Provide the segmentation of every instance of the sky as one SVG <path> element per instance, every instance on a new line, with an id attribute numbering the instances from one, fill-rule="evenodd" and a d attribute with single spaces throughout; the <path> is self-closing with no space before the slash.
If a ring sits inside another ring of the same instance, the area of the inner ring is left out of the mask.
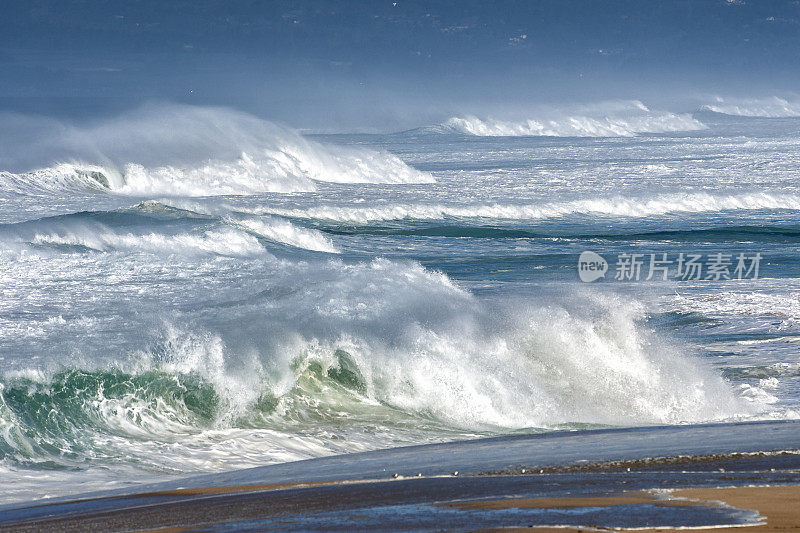
<path id="1" fill-rule="evenodd" d="M 607 1 L 595 0 L 459 1 L 378 1 L 130 0 L 0 0 L 0 109 L 78 116 L 108 112 L 154 100 L 230 106 L 297 127 L 322 130 L 392 129 L 419 124 L 457 113 L 485 113 L 561 101 L 584 102 L 632 98 L 690 107 L 707 95 L 765 96 L 792 93 L 800 77 L 800 2 L 793 0 L 755 0 Z"/>

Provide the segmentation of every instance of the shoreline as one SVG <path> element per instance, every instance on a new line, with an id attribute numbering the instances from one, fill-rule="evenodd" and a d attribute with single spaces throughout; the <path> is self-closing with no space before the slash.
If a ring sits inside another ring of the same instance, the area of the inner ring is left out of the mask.
<path id="1" fill-rule="evenodd" d="M 620 528 L 653 531 L 667 527 L 718 531 L 726 529 L 800 527 L 800 509 L 781 512 L 779 502 L 800 502 L 800 421 L 691 426 L 670 426 L 554 433 L 406 447 L 330 457 L 187 478 L 123 490 L 0 506 L 0 531 L 28 531 L 46 529 L 64 531 L 93 529 L 107 531 L 176 528 L 299 529 L 386 529 L 387 524 L 404 529 L 483 529 L 525 527 L 577 530 Z"/>

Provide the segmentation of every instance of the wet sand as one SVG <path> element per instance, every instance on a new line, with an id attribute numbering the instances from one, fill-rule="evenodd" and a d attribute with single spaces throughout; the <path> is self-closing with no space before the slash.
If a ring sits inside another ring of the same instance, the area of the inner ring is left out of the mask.
<path id="1" fill-rule="evenodd" d="M 221 530 L 407 530 L 529 528 L 558 531 L 632 528 L 648 531 L 681 528 L 713 531 L 752 529 L 756 531 L 800 530 L 800 461 L 798 424 L 766 424 L 592 431 L 550 435 L 503 438 L 396 449 L 334 457 L 181 480 L 130 491 L 44 501 L 0 508 L 0 531 L 121 531 L 144 530 L 177 531 L 188 529 Z M 683 452 L 657 456 L 653 453 L 674 442 L 684 441 Z M 564 460 L 560 466 L 553 458 L 561 454 L 609 460 Z M 690 452 L 697 449 L 712 452 L 700 455 Z M 737 434 L 742 438 L 734 452 Z"/>
<path id="2" fill-rule="evenodd" d="M 780 486 L 694 488 L 678 489 L 670 492 L 669 497 L 674 499 L 664 500 L 662 495 L 651 493 L 612 497 L 572 498 L 511 499 L 474 502 L 465 502 L 454 505 L 460 508 L 482 509 L 487 510 L 517 508 L 537 508 L 548 509 L 582 507 L 602 507 L 628 505 L 635 503 L 653 503 L 666 506 L 681 506 L 683 497 L 698 506 L 716 506 L 721 502 L 732 507 L 744 510 L 755 510 L 763 518 L 759 524 L 749 526 L 696 528 L 692 531 L 709 532 L 742 532 L 750 530 L 766 533 L 793 531 L 800 531 L 800 486 L 796 485 Z M 599 529 L 590 527 L 559 528 L 535 527 L 535 531 L 588 531 Z M 643 528 L 636 531 L 652 532 L 674 530 L 674 528 Z"/>
<path id="3" fill-rule="evenodd" d="M 643 528 L 636 518 L 662 520 L 659 524 L 690 528 L 682 518 L 690 513 L 700 520 L 706 512 L 716 513 L 716 519 L 725 522 L 725 516 L 720 514 L 720 501 L 728 505 L 723 510 L 755 511 L 749 527 L 699 527 L 701 531 L 739 531 L 756 528 L 761 532 L 800 530 L 800 484 L 753 487 L 678 488 L 668 493 L 641 490 L 608 492 L 612 486 L 657 484 L 657 479 L 627 470 L 623 472 L 597 471 L 589 474 L 577 473 L 399 479 L 345 483 L 340 482 L 269 486 L 212 487 L 141 494 L 118 499 L 114 510 L 94 512 L 86 508 L 0 528 L 0 531 L 121 531 L 141 530 L 180 531 L 191 529 L 218 528 L 247 530 L 338 529 L 461 529 L 534 528 L 545 531 L 615 529 L 613 521 L 627 516 L 625 526 L 650 531 L 661 531 L 669 528 Z M 591 511 L 584 524 L 556 528 L 560 520 L 575 511 Z M 728 482 L 740 482 L 757 474 L 748 468 L 740 472 L 729 462 Z M 574 495 L 559 497 L 515 497 L 520 494 L 534 495 L 553 491 L 554 485 Z M 800 471 L 769 472 L 778 479 L 792 478 L 800 483 Z M 549 527 L 537 527 L 537 521 L 544 521 Z"/>
<path id="4" fill-rule="evenodd" d="M 717 500 L 738 508 L 747 509 L 756 509 L 766 520 L 765 525 L 758 528 L 758 532 L 800 531 L 800 486 L 791 485 L 789 486 L 752 487 L 700 488 L 692 488 L 675 491 L 674 496 L 706 501 Z M 728 532 L 735 528 L 727 528 Z M 741 527 L 735 529 L 741 532 Z"/>

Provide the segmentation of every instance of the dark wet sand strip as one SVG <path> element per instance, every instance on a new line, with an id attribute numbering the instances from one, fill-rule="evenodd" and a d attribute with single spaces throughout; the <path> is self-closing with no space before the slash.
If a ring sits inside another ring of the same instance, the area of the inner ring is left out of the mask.
<path id="1" fill-rule="evenodd" d="M 800 530 L 800 453 L 800 426 L 788 422 L 720 427 L 656 428 L 518 437 L 393 449 L 198 477 L 145 487 L 138 493 L 99 493 L 72 500 L 67 498 L 0 509 L 0 531 L 116 531 L 149 530 L 173 531 L 213 527 L 265 529 L 323 529 L 330 527 L 369 529 L 486 529 L 570 523 L 573 530 L 612 525 L 641 528 L 655 525 L 699 525 L 718 532 L 727 529 L 708 525 L 755 523 L 761 517 L 767 517 L 757 531 Z M 678 456 L 654 455 L 681 437 L 690 437 Z M 602 459 L 596 462 L 571 460 L 572 455 Z M 651 491 L 656 489 L 670 491 L 671 500 Z M 566 456 L 561 467 L 552 465 L 557 456 Z M 738 434 L 746 443 L 732 450 Z M 758 446 L 774 451 L 740 451 Z M 687 449 L 711 452 L 701 455 L 685 453 Z M 760 443 L 748 444 L 757 437 Z M 573 522 L 558 522 L 565 517 Z"/>

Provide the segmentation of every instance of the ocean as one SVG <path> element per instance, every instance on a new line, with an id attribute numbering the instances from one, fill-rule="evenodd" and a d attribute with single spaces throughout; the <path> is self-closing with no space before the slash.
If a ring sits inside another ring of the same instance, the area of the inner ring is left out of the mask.
<path id="1" fill-rule="evenodd" d="M 800 181 L 800 120 L 785 101 L 715 103 L 693 112 L 655 111 L 642 102 L 612 102 L 515 122 L 463 116 L 410 131 L 380 134 L 304 134 L 232 109 L 154 103 L 117 116 L 74 123 L 6 112 L 0 121 L 15 136 L 0 149 L 0 474 L 4 504 L 350 452 L 485 437 L 579 429 L 792 419 L 800 417 Z"/>

